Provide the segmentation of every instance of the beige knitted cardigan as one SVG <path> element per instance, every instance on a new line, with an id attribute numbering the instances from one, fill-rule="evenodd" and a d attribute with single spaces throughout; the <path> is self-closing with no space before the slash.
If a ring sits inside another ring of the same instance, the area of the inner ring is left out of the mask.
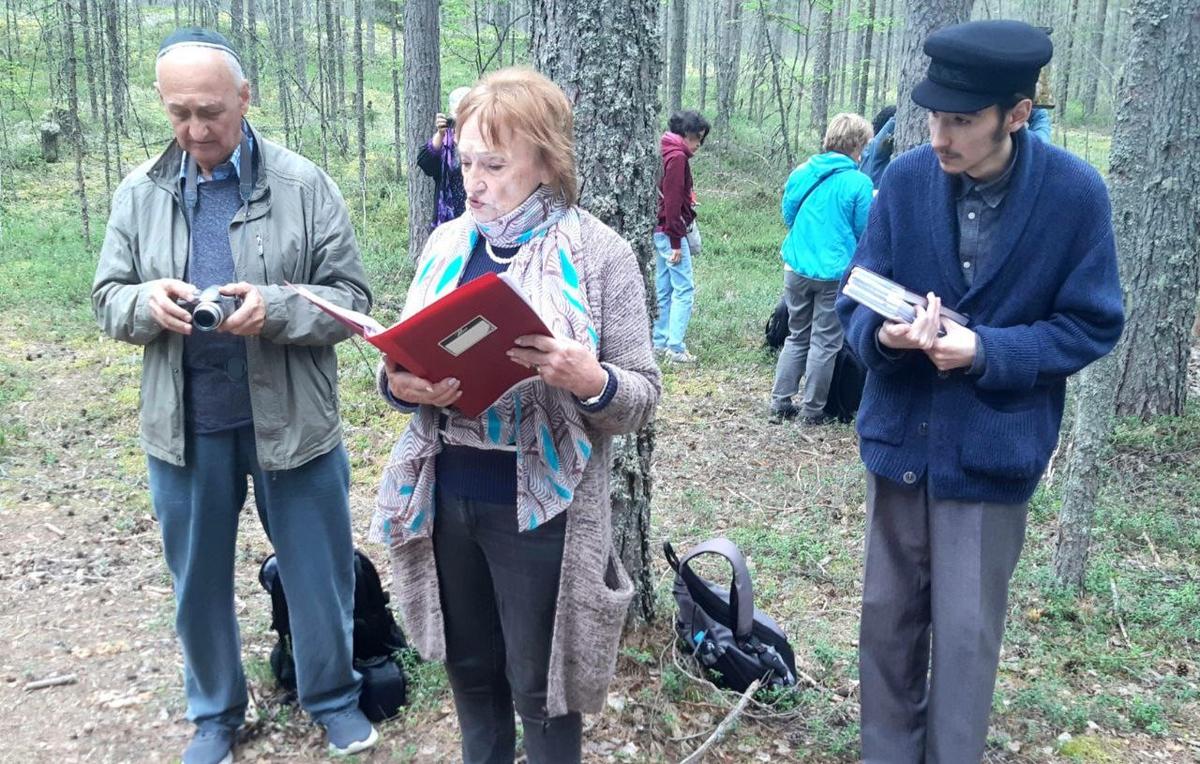
<path id="1" fill-rule="evenodd" d="M 599 359 L 617 379 L 617 394 L 601 412 L 582 414 L 594 449 L 567 513 L 566 531 L 549 666 L 547 715 L 558 716 L 572 711 L 599 712 L 604 705 L 608 683 L 614 674 L 618 644 L 634 588 L 612 545 L 609 479 L 612 435 L 634 432 L 651 420 L 661 393 L 660 373 L 653 358 L 643 281 L 630 245 L 613 230 L 588 213 L 581 211 L 581 242 L 571 255 L 587 286 L 589 310 L 600 340 Z M 432 541 L 426 537 L 392 549 L 393 597 L 408 637 L 424 659 L 445 660 L 444 626 Z M 425 247 L 464 246 L 471 223 L 467 215 L 438 227 Z"/>

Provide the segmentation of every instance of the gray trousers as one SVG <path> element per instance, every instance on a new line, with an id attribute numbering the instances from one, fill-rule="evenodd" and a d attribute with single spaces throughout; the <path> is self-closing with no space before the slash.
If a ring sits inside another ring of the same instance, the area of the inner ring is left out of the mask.
<path id="1" fill-rule="evenodd" d="M 789 314 L 789 334 L 778 358 L 772 392 L 772 410 L 779 410 L 798 392 L 801 376 L 806 377 L 800 416 L 817 417 L 824 411 L 837 355 L 843 345 L 843 331 L 835 311 L 835 303 L 839 282 L 811 279 L 791 271 L 785 271 L 785 287 L 784 298 Z"/>
<path id="2" fill-rule="evenodd" d="M 943 501 L 929 495 L 924 480 L 907 487 L 868 473 L 867 500 L 866 564 L 859 646 L 862 754 L 865 764 L 939 763 L 966 764 L 980 761 L 984 752 L 1007 605 L 1008 585 L 1023 546 L 1027 506 Z"/>

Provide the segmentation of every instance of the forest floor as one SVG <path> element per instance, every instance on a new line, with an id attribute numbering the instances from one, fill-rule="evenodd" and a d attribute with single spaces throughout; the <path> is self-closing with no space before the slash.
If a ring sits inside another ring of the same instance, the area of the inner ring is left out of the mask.
<path id="1" fill-rule="evenodd" d="M 0 329 L 0 533 L 0 761 L 161 762 L 177 758 L 192 731 L 184 718 L 180 656 L 172 628 L 173 598 L 148 500 L 143 455 L 136 440 L 138 349 L 101 339 L 91 328 L 48 330 L 8 318 Z M 770 386 L 767 364 L 747 372 L 699 368 L 669 371 L 659 417 L 653 549 L 668 538 L 681 548 L 718 533 L 732 537 L 750 557 L 759 605 L 776 617 L 792 637 L 803 679 L 798 690 L 749 706 L 731 735 L 714 748 L 709 761 L 853 761 L 857 745 L 856 637 L 863 516 L 862 476 L 851 427 L 807 428 L 766 424 L 763 392 Z M 1093 563 L 1102 581 L 1079 600 L 1053 595 L 1045 580 L 1054 522 L 1044 490 L 1034 501 L 1025 558 L 1017 574 L 987 758 L 990 762 L 1079 761 L 1200 761 L 1199 615 L 1196 540 L 1200 536 L 1194 473 L 1200 465 L 1199 424 L 1186 418 L 1181 428 L 1123 434 L 1113 472 L 1141 476 L 1140 500 L 1148 513 L 1169 474 L 1186 478 L 1175 485 L 1169 518 L 1138 533 L 1101 516 L 1105 538 L 1134 539 L 1115 555 L 1101 542 Z M 586 761 L 677 761 L 702 743 L 736 700 L 695 677 L 695 667 L 672 649 L 669 569 L 655 557 L 660 620 L 627 635 L 605 712 L 585 721 Z M 323 737 L 301 712 L 276 692 L 266 660 L 271 647 L 270 606 L 255 577 L 268 545 L 249 507 L 237 546 L 237 601 L 252 705 L 238 761 L 324 761 Z M 457 724 L 439 666 L 412 665 L 413 703 L 398 719 L 382 725 L 383 743 L 363 761 L 456 761 Z M 354 528 L 360 542 L 367 526 L 375 478 L 400 423 L 376 410 L 363 369 L 344 369 L 346 441 L 352 455 Z M 74 682 L 31 691 L 27 683 L 65 675 Z M 368 552 L 382 564 L 385 550 L 368 546 Z"/>

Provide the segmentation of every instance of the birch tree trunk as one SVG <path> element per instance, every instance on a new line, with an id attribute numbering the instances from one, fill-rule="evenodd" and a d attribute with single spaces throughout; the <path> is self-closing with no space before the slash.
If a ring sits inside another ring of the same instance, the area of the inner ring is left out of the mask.
<path id="1" fill-rule="evenodd" d="M 652 311 L 653 299 L 651 234 L 657 215 L 657 182 L 660 163 L 657 143 L 659 106 L 656 86 L 659 81 L 658 0 L 532 0 L 531 47 L 536 68 L 553 78 L 575 105 L 575 137 L 583 207 L 620 233 L 634 247 L 646 286 L 647 305 Z M 637 590 L 630 609 L 646 621 L 654 617 L 649 541 L 652 482 L 650 464 L 655 432 L 652 424 L 634 435 L 615 439 L 612 481 L 612 514 L 614 542 Z"/>
<path id="2" fill-rule="evenodd" d="M 409 168 L 415 167 L 417 156 L 434 124 L 440 97 L 440 25 L 438 0 L 409 0 L 405 5 L 404 28 L 404 78 L 406 163 Z M 428 237 L 434 202 L 434 183 L 422 173 L 409 171 L 407 176 L 408 206 L 409 255 L 415 263 Z"/>
<path id="3" fill-rule="evenodd" d="M 913 147 L 925 142 L 928 138 L 926 111 L 911 101 L 911 90 L 925 77 L 929 61 L 922 49 L 925 40 L 930 33 L 945 26 L 969 20 L 973 0 L 905 0 L 906 22 L 901 38 L 899 57 L 900 64 L 893 157 Z"/>
<path id="4" fill-rule="evenodd" d="M 1200 108 L 1200 79 L 1193 66 L 1200 55 L 1200 0 L 1134 0 L 1131 7 L 1133 25 L 1128 57 L 1118 89 L 1119 103 L 1111 147 L 1109 180 L 1113 209 L 1113 222 L 1127 312 L 1126 330 L 1115 351 L 1083 372 L 1077 398 L 1073 448 L 1060 516 L 1054 562 L 1056 577 L 1063 585 L 1080 590 L 1084 583 L 1095 507 L 1101 484 L 1103 463 L 1111 434 L 1113 413 L 1142 415 L 1182 413 L 1189 335 L 1200 274 L 1195 254 L 1200 246 L 1200 193 L 1193 182 L 1200 170 L 1200 135 L 1191 127 Z M 1163 23 L 1168 19 L 1191 19 L 1189 23 Z"/>

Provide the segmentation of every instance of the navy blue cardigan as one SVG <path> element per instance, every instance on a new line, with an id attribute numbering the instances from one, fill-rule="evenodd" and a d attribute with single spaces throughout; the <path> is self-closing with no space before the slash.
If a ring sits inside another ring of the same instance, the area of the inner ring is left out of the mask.
<path id="1" fill-rule="evenodd" d="M 892 278 L 917 293 L 936 292 L 946 305 L 968 315 L 985 353 L 985 371 L 975 378 L 959 370 L 941 374 L 922 351 L 903 351 L 897 360 L 881 353 L 874 337 L 883 319 L 841 295 L 836 306 L 851 348 L 869 369 L 858 421 L 861 456 L 869 471 L 896 482 L 914 483 L 927 474 L 930 495 L 946 500 L 1023 503 L 1031 496 L 1055 446 L 1063 414 L 1066 378 L 1113 349 L 1123 328 L 1123 311 L 1108 195 L 1101 177 L 1090 165 L 1065 151 L 1034 139 L 1023 129 L 1014 135 L 1019 151 L 996 240 L 968 289 L 959 264 L 953 176 L 942 171 L 928 144 L 897 157 L 887 169 L 853 262 Z"/>

